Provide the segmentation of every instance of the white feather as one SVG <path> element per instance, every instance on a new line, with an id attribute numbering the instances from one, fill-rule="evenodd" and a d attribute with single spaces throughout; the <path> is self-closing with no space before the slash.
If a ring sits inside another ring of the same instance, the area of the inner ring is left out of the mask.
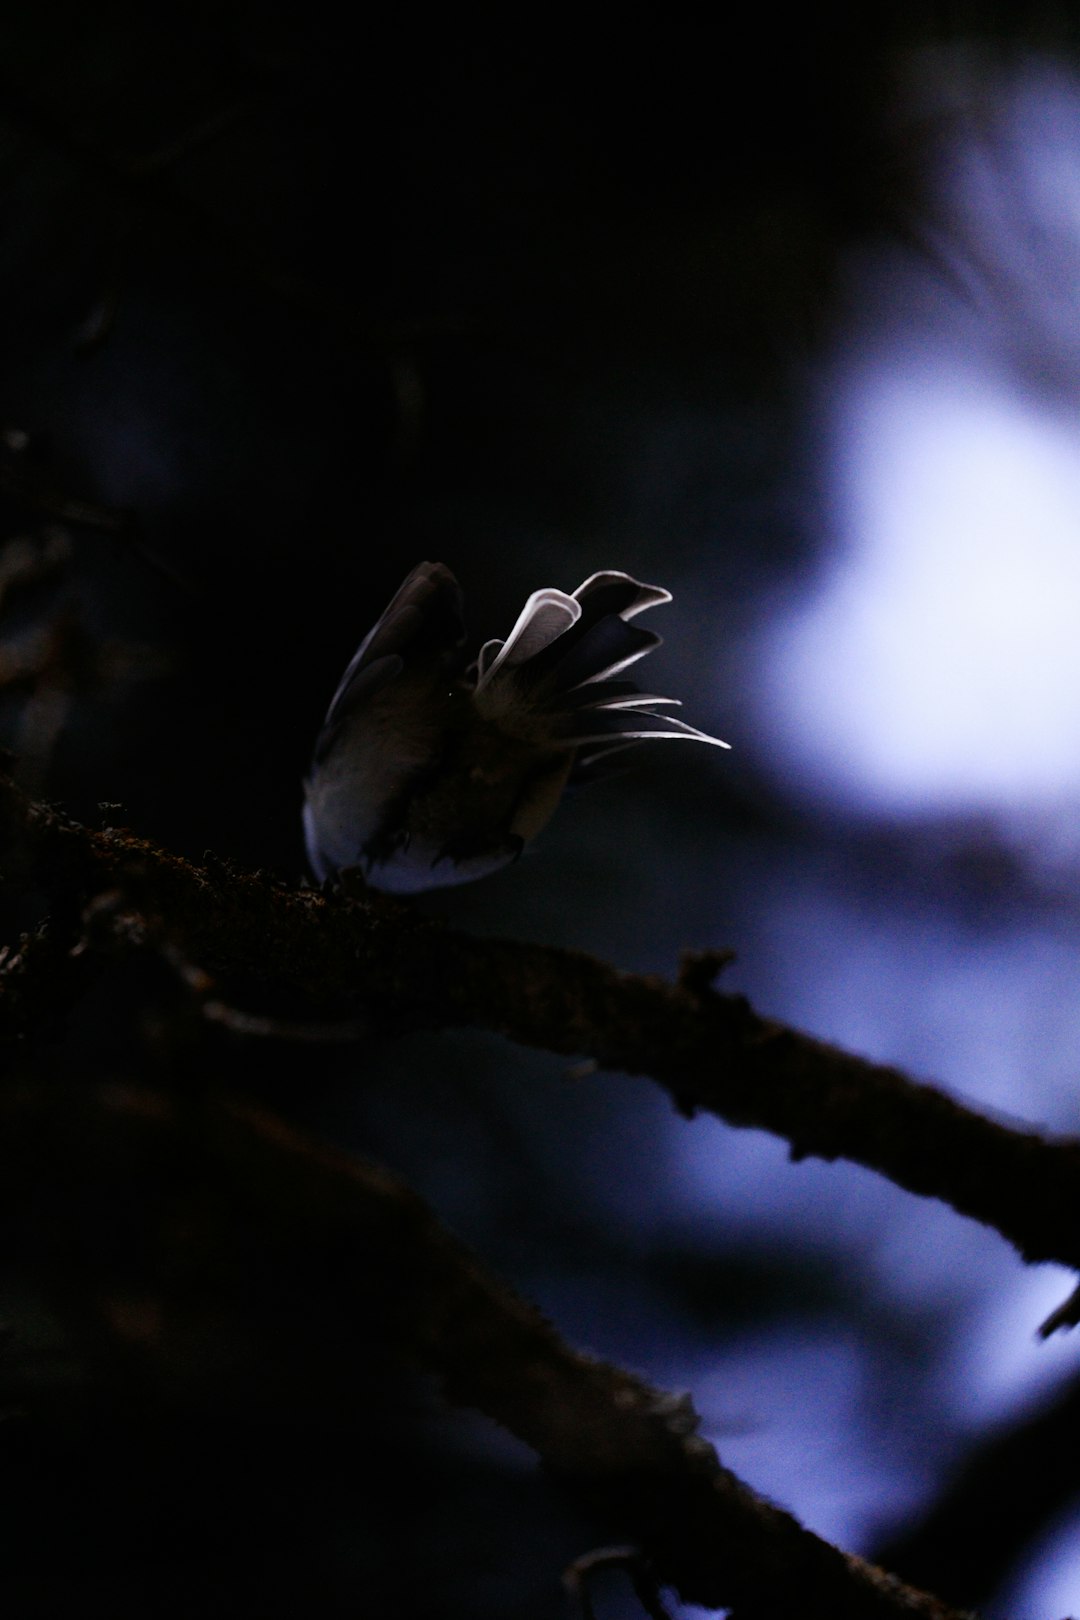
<path id="1" fill-rule="evenodd" d="M 513 668 L 522 664 L 548 646 L 580 618 L 582 609 L 576 599 L 553 587 L 533 592 L 527 601 L 508 638 L 486 668 L 481 667 L 476 689 L 479 694 L 503 667 Z M 484 652 L 491 646 L 490 642 L 485 645 Z"/>

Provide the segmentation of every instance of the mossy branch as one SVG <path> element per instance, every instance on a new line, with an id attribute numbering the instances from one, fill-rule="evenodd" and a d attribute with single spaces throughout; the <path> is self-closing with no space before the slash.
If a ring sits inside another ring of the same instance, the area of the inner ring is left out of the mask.
<path id="1" fill-rule="evenodd" d="M 621 971 L 578 951 L 465 936 L 388 897 L 327 895 L 214 861 L 198 865 L 122 830 L 91 831 L 0 779 L 0 845 L 9 875 L 18 868 L 68 915 L 113 890 L 212 979 L 231 1003 L 254 1015 L 352 1021 L 376 1033 L 472 1026 L 548 1051 L 587 1057 L 603 1068 L 653 1078 L 687 1116 L 704 1109 L 735 1126 L 764 1129 L 789 1141 L 794 1158 L 848 1159 L 1000 1231 L 1028 1261 L 1055 1261 L 1080 1270 L 1080 1139 L 1054 1139 L 999 1123 L 892 1068 L 872 1063 L 759 1015 L 742 996 L 717 993 L 709 979 L 722 957 L 688 958 L 677 983 Z M 14 997 L 13 1016 L 28 1002 Z"/>

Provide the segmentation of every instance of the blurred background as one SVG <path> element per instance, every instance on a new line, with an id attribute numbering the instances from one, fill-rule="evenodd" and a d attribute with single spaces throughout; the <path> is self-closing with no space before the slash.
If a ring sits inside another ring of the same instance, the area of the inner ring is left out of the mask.
<path id="1" fill-rule="evenodd" d="M 532 14 L 478 27 L 247 3 L 128 5 L 0 4 L 0 734 L 28 787 L 94 825 L 123 824 L 186 855 L 303 876 L 299 785 L 329 696 L 356 645 L 416 560 L 444 560 L 461 579 L 475 642 L 507 632 L 529 591 L 614 566 L 673 591 L 646 683 L 733 751 L 656 744 L 623 776 L 568 800 L 525 860 L 485 882 L 418 902 L 461 928 L 587 949 L 631 970 L 673 974 L 680 947 L 734 947 L 726 980 L 768 1014 L 928 1078 L 997 1115 L 1074 1133 L 1080 1122 L 1080 46 L 1069 8 L 875 7 L 855 26 L 827 7 L 694 30 L 621 16 L 599 46 Z M 205 1032 L 199 1074 L 268 1099 L 292 1120 L 397 1168 L 488 1261 L 547 1312 L 570 1341 L 692 1394 L 725 1463 L 822 1533 L 955 1600 L 1019 1620 L 1080 1612 L 1080 1344 L 1034 1333 L 1072 1284 L 1058 1268 L 1025 1269 L 1001 1238 L 848 1165 L 789 1164 L 782 1142 L 675 1115 L 658 1090 L 473 1033 L 300 1049 Z M 546 1617 L 567 1613 L 559 1572 L 605 1536 L 540 1478 L 526 1449 L 383 1365 L 325 1368 L 330 1349 L 302 1319 L 281 1337 L 250 1303 L 190 1312 L 159 1383 L 131 1392 L 70 1301 L 70 1228 L 87 1276 L 131 1272 L 139 1206 L 87 1210 L 49 1181 L 6 1217 L 0 1590 L 10 1613 L 52 1615 L 92 1601 L 114 1613 Z M 161 1078 L 160 1019 L 176 989 L 146 966 L 118 963 L 39 1062 L 51 1073 Z M 597 1611 L 615 1620 L 641 1612 L 615 1573 L 597 1582 Z M 38 920 L 27 900 L 6 898 L 6 938 Z"/>

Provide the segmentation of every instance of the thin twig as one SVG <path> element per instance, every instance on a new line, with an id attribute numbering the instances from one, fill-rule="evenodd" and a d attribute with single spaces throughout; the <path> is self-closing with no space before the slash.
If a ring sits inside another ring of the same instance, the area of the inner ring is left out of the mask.
<path id="1" fill-rule="evenodd" d="M 215 981 L 203 968 L 188 959 L 168 933 L 164 919 L 149 918 L 131 909 L 121 888 L 98 895 L 84 913 L 85 933 L 74 954 L 81 954 L 106 937 L 109 943 L 138 951 L 152 950 L 165 962 L 188 992 L 199 1016 L 238 1035 L 306 1044 L 337 1044 L 354 1042 L 371 1034 L 371 1020 L 357 1019 L 299 1021 L 248 1012 L 221 998 Z"/>
<path id="2" fill-rule="evenodd" d="M 598 1548 L 574 1560 L 563 1575 L 563 1583 L 567 1591 L 579 1603 L 584 1620 L 596 1620 L 588 1583 L 599 1569 L 621 1569 L 626 1573 L 649 1620 L 672 1620 L 660 1595 L 658 1585 L 639 1548 L 624 1546 Z"/>

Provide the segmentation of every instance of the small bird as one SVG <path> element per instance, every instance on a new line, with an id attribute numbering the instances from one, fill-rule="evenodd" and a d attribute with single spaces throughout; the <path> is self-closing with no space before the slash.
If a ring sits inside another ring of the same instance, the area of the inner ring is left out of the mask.
<path id="1" fill-rule="evenodd" d="M 373 888 L 406 894 L 473 880 L 514 861 L 551 818 L 566 785 L 599 774 L 615 751 L 648 739 L 691 738 L 725 748 L 730 746 L 658 710 L 678 701 L 649 695 L 618 675 L 661 643 L 660 637 L 630 621 L 645 610 L 672 600 L 669 592 L 612 570 L 594 573 L 570 595 L 552 587 L 533 592 L 506 640 L 489 640 L 470 663 L 465 648 L 462 590 L 452 572 L 441 563 L 423 562 L 412 570 L 347 667 L 325 717 L 306 784 L 303 818 L 308 859 L 319 882 L 356 867 Z"/>

